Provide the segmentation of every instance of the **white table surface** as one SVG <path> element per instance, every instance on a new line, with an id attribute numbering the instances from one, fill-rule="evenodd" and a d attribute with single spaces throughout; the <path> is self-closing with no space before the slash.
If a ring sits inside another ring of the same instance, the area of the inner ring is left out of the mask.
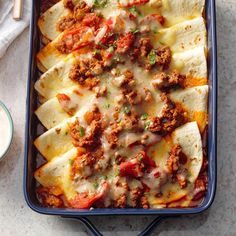
<path id="1" fill-rule="evenodd" d="M 167 220 L 156 229 L 153 235 L 172 236 L 170 235 L 191 236 L 220 235 L 231 236 L 236 236 L 236 0 L 217 0 L 218 53 L 219 87 L 218 146 L 218 189 L 215 201 L 212 207 L 208 211 L 201 215 Z M 88 233 L 82 224 L 76 221 L 66 220 L 56 217 L 40 215 L 32 211 L 26 204 L 24 200 L 22 188 L 23 164 L 24 129 L 25 117 L 25 107 L 28 55 L 28 30 L 25 30 L 23 34 L 14 42 L 5 55 L 0 61 L 0 99 L 5 103 L 12 113 L 15 129 L 13 144 L 7 157 L 4 161 L 0 163 L 0 236 L 30 236 L 39 235 L 48 236 L 55 235 L 57 236 L 88 235 Z M 99 229 L 106 235 L 135 235 L 154 217 L 135 217 L 94 217 L 90 219 L 97 224 Z"/>

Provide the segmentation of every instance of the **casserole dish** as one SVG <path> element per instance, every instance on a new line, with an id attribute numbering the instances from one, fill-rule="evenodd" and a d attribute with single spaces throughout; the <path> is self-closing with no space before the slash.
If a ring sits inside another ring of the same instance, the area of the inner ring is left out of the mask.
<path id="1" fill-rule="evenodd" d="M 35 148 L 33 142 L 37 134 L 37 120 L 33 113 L 37 105 L 36 96 L 36 92 L 33 87 L 39 72 L 36 67 L 36 61 L 35 56 L 40 46 L 39 35 L 37 28 L 37 20 L 39 16 L 39 1 L 33 0 L 32 5 L 31 32 L 30 43 L 30 56 L 28 86 L 27 92 L 26 117 L 26 129 L 25 152 L 24 179 L 24 190 L 25 198 L 29 206 L 35 211 L 43 214 L 54 215 L 59 215 L 63 217 L 79 219 L 88 226 L 95 235 L 101 235 L 85 216 L 98 215 L 159 215 L 140 235 L 145 235 L 150 232 L 157 223 L 164 217 L 176 215 L 190 214 L 194 214 L 202 212 L 208 208 L 213 203 L 216 187 L 216 127 L 217 123 L 216 119 L 217 111 L 217 84 L 216 51 L 215 6 L 215 0 L 210 0 L 206 2 L 206 16 L 208 32 L 208 48 L 209 52 L 208 56 L 208 69 L 209 85 L 210 89 L 209 94 L 209 113 L 208 136 L 208 157 L 209 165 L 208 169 L 209 183 L 205 199 L 198 207 L 194 208 L 149 209 L 100 209 L 84 210 L 58 209 L 42 207 L 39 202 L 34 191 L 36 183 L 33 174 L 36 169 L 37 164 L 35 161 L 35 157 L 37 153 Z"/>

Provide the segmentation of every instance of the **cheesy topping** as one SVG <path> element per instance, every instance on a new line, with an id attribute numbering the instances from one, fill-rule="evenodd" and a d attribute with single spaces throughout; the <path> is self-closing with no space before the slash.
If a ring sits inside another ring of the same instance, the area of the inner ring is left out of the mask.
<path id="1" fill-rule="evenodd" d="M 49 41 L 39 52 L 37 56 L 39 69 L 45 72 L 34 85 L 39 94 L 41 103 L 35 114 L 47 130 L 35 140 L 35 146 L 48 162 L 36 170 L 35 177 L 41 186 L 37 190 L 40 201 L 46 206 L 85 209 L 93 207 L 108 207 L 123 208 L 127 207 L 142 208 L 180 207 L 194 206 L 192 202 L 202 199 L 206 190 L 207 182 L 206 170 L 202 167 L 204 163 L 201 135 L 205 132 L 207 124 L 207 98 L 208 94 L 206 56 L 206 30 L 203 17 L 204 1 L 200 0 L 189 1 L 183 0 L 174 1 L 162 0 L 64 0 L 58 2 L 40 16 L 38 24 L 41 32 Z"/>

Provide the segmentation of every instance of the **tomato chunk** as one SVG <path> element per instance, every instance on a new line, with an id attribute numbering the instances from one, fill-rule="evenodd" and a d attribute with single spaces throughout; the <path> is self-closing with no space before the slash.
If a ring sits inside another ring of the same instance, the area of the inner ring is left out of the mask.
<path id="1" fill-rule="evenodd" d="M 134 34 L 133 34 L 129 32 L 129 33 L 126 34 L 118 39 L 116 43 L 117 48 L 117 52 L 120 53 L 125 53 L 129 50 L 133 43 L 135 38 Z"/>
<path id="2" fill-rule="evenodd" d="M 109 186 L 108 182 L 104 182 L 97 193 L 92 196 L 88 196 L 88 194 L 86 193 L 80 193 L 73 199 L 69 201 L 71 207 L 78 209 L 88 209 L 98 200 L 105 196 L 108 190 Z"/>
<path id="3" fill-rule="evenodd" d="M 128 161 L 120 164 L 120 175 L 124 177 L 125 176 L 136 178 L 144 176 L 143 175 L 143 174 L 140 164 L 135 160 L 130 160 L 132 161 Z"/>
<path id="4" fill-rule="evenodd" d="M 144 174 L 144 172 L 149 172 L 154 168 L 156 167 L 156 163 L 149 157 L 148 157 L 144 151 L 141 151 L 135 158 L 129 161 L 121 163 L 120 166 L 120 175 L 122 176 L 126 176 L 135 178 L 142 177 Z"/>

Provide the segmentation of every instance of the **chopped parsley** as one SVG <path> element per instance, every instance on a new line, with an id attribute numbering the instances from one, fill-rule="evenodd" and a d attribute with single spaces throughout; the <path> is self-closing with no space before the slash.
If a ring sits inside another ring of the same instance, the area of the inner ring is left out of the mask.
<path id="1" fill-rule="evenodd" d="M 79 126 L 79 129 L 80 137 L 84 137 L 85 135 L 85 129 L 81 126 Z"/>
<path id="2" fill-rule="evenodd" d="M 114 52 L 115 49 L 114 46 L 110 46 L 108 49 L 110 53 Z"/>
<path id="3" fill-rule="evenodd" d="M 94 0 L 94 2 L 93 3 L 96 8 L 102 8 L 106 7 L 109 1 L 107 0 Z"/>
<path id="4" fill-rule="evenodd" d="M 98 182 L 94 182 L 93 185 L 95 189 L 98 188 Z"/>
<path id="5" fill-rule="evenodd" d="M 139 33 L 139 29 L 135 28 L 134 28 L 130 30 L 132 31 L 131 32 L 134 34 Z"/>
<path id="6" fill-rule="evenodd" d="M 114 175 L 115 173 L 115 177 L 119 176 L 120 172 L 119 166 L 115 171 Z"/>
<path id="7" fill-rule="evenodd" d="M 153 28 L 153 33 L 156 34 L 158 34 L 158 30 L 155 28 L 154 30 Z"/>
<path id="8" fill-rule="evenodd" d="M 70 159 L 69 160 L 69 164 L 72 166 L 74 162 L 74 160 Z"/>
<path id="9" fill-rule="evenodd" d="M 104 108 L 109 109 L 110 108 L 110 104 L 108 103 L 104 105 Z"/>
<path id="10" fill-rule="evenodd" d="M 146 122 L 144 126 L 144 129 L 147 130 L 148 130 L 148 129 L 152 123 L 152 122 L 153 121 L 150 120 L 146 121 Z"/>
<path id="11" fill-rule="evenodd" d="M 138 10 L 136 6 L 132 6 L 134 7 L 129 8 L 129 12 L 130 12 L 135 15 L 138 16 L 142 16 L 142 15 Z"/>
<path id="12" fill-rule="evenodd" d="M 148 115 L 149 114 L 145 113 L 143 114 L 142 114 L 140 118 L 142 119 L 140 120 L 146 120 L 148 116 Z"/>
<path id="13" fill-rule="evenodd" d="M 151 51 L 148 56 L 148 58 L 150 65 L 154 65 L 157 61 L 157 56 L 155 52 L 155 50 L 151 50 Z"/>
<path id="14" fill-rule="evenodd" d="M 122 112 L 126 114 L 129 114 L 131 110 L 131 107 L 129 106 L 125 106 L 122 108 Z"/>
<path id="15" fill-rule="evenodd" d="M 94 55 L 100 55 L 100 50 L 96 49 L 94 52 Z"/>

